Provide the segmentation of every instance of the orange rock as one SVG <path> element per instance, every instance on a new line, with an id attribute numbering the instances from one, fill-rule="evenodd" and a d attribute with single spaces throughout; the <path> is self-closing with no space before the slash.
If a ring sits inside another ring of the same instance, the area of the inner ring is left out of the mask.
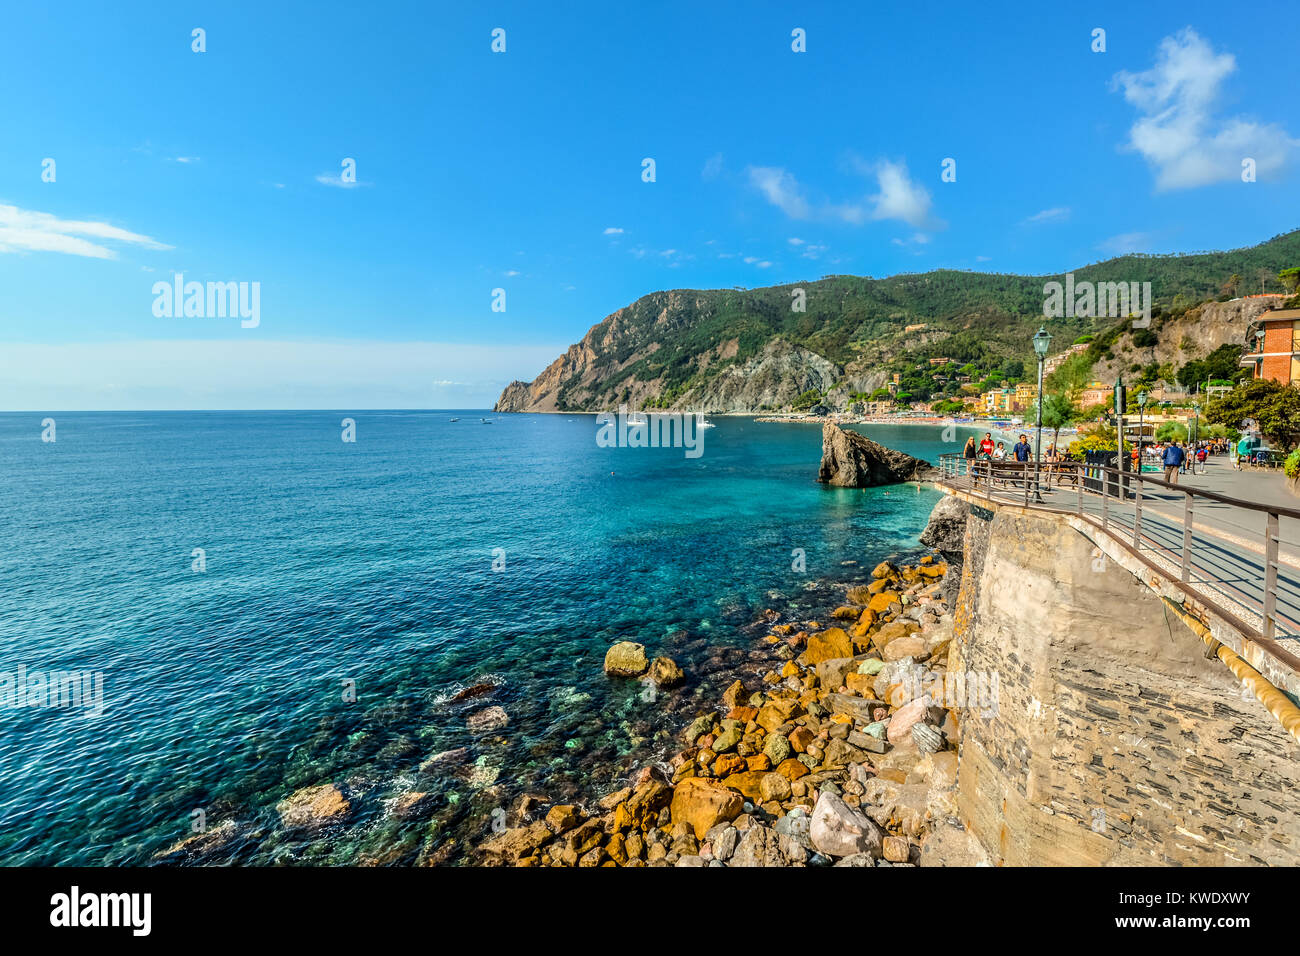
<path id="1" fill-rule="evenodd" d="M 804 653 L 805 664 L 812 665 L 827 660 L 853 656 L 852 642 L 846 632 L 840 628 L 830 628 L 809 638 L 807 649 Z"/>
<path id="2" fill-rule="evenodd" d="M 748 771 L 742 773 L 732 774 L 722 780 L 723 785 L 733 790 L 738 791 L 750 800 L 756 802 L 760 800 L 760 787 L 762 778 L 766 775 L 767 771 Z M 674 814 L 673 820 L 677 819 Z"/>
<path id="3" fill-rule="evenodd" d="M 727 713 L 727 717 L 741 722 L 746 723 L 755 719 L 758 713 L 758 709 L 750 706 L 737 706 Z"/>
<path id="4" fill-rule="evenodd" d="M 791 745 L 795 752 L 800 753 L 806 752 L 808 745 L 814 740 L 814 734 L 806 727 L 799 727 L 790 734 L 788 738 Z"/>
<path id="5" fill-rule="evenodd" d="M 674 823 L 685 823 L 693 829 L 697 839 L 703 839 L 709 830 L 718 823 L 735 819 L 743 809 L 744 801 L 736 792 L 713 781 L 700 778 L 687 778 L 678 783 L 673 794 L 670 813 Z"/>
<path id="6" fill-rule="evenodd" d="M 747 759 L 737 754 L 726 754 L 718 757 L 712 768 L 715 775 L 722 777 L 745 770 L 747 765 Z"/>
<path id="7" fill-rule="evenodd" d="M 858 618 L 859 614 L 859 608 L 847 605 L 836 608 L 832 613 L 832 618 L 839 620 L 854 620 Z"/>
<path id="8" fill-rule="evenodd" d="M 884 613 L 892 603 L 901 605 L 901 597 L 898 592 L 886 590 L 875 595 L 867 608 L 878 613 Z"/>
<path id="9" fill-rule="evenodd" d="M 792 782 L 806 775 L 810 772 L 804 764 L 795 758 L 788 758 L 776 767 L 776 771 Z"/>
<path id="10" fill-rule="evenodd" d="M 801 672 L 799 668 L 792 660 L 787 660 L 780 673 L 783 678 L 793 677 L 797 677 Z"/>
<path id="11" fill-rule="evenodd" d="M 803 709 L 798 700 L 790 698 L 780 698 L 767 701 L 757 714 L 756 721 L 765 731 L 771 732 L 781 725 L 803 713 Z"/>
<path id="12" fill-rule="evenodd" d="M 747 761 L 747 769 L 751 771 L 763 771 L 770 770 L 771 766 L 770 760 L 766 754 L 760 753 L 749 757 Z"/>
<path id="13" fill-rule="evenodd" d="M 875 680 L 875 676 L 855 673 L 850 673 L 845 676 L 845 684 L 850 692 L 865 697 L 874 697 L 873 685 Z"/>

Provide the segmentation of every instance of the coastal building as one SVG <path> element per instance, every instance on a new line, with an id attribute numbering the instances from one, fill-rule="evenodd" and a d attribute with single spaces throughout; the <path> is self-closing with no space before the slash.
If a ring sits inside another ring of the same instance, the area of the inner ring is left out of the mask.
<path id="1" fill-rule="evenodd" d="M 1060 367 L 1064 362 L 1072 356 L 1087 350 L 1089 343 L 1075 343 L 1063 352 L 1047 357 L 1044 362 L 1044 375 L 1050 374 Z"/>
<path id="2" fill-rule="evenodd" d="M 1109 405 L 1113 396 L 1113 386 L 1100 382 L 1094 381 L 1080 393 L 1079 402 L 1081 408 L 1086 408 L 1096 405 Z"/>
<path id="3" fill-rule="evenodd" d="M 919 324 L 914 324 L 905 326 L 905 333 L 921 332 L 927 329 L 927 323 L 921 323 Z"/>
<path id="4" fill-rule="evenodd" d="M 1015 391 L 1009 388 L 1001 388 L 991 390 L 983 395 L 985 412 L 993 415 L 1008 414 L 1014 411 Z"/>
<path id="5" fill-rule="evenodd" d="M 935 357 L 928 360 L 930 366 L 939 366 L 949 364 L 952 360 L 948 357 Z"/>
<path id="6" fill-rule="evenodd" d="M 1241 364 L 1250 368 L 1255 379 L 1269 379 L 1283 384 L 1300 383 L 1300 309 L 1287 309 L 1264 312 L 1251 326 L 1254 349 L 1242 355 Z"/>
<path id="7" fill-rule="evenodd" d="M 1023 382 L 1016 384 L 1014 396 L 1015 410 L 1022 411 L 1032 408 L 1037 400 L 1038 392 L 1036 383 Z"/>

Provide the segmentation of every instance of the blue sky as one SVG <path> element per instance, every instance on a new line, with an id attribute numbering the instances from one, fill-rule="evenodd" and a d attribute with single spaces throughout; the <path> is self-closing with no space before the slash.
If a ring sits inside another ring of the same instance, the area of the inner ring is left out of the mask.
<path id="1" fill-rule="evenodd" d="M 0 409 L 489 406 L 507 380 L 531 377 L 605 315 L 655 289 L 770 285 L 843 272 L 878 276 L 943 267 L 1048 275 L 1127 251 L 1176 252 L 1250 245 L 1295 227 L 1300 124 L 1295 98 L 1294 17 L 1286 4 L 952 4 L 927 13 L 903 4 L 664 3 L 614 8 L 607 4 L 315 4 L 11 4 L 0 31 L 4 134 L 0 157 Z M 181 272 L 187 280 L 260 282 L 260 320 L 155 316 L 153 284 Z M 1257 159 L 1258 181 L 1241 182 L 1240 155 Z M 956 159 L 956 182 L 941 182 L 941 160 Z M 806 30 L 806 53 L 791 51 L 793 28 Z M 493 28 L 505 29 L 506 52 L 491 52 Z M 341 181 L 344 158 L 356 160 L 356 183 Z M 643 158 L 654 158 L 656 182 L 642 181 Z M 506 289 L 506 311 L 491 311 L 495 288 Z M 192 29 L 205 30 L 206 52 L 193 52 Z M 1105 29 L 1105 53 L 1092 52 L 1094 28 Z M 42 182 L 44 159 L 54 159 L 55 181 Z"/>

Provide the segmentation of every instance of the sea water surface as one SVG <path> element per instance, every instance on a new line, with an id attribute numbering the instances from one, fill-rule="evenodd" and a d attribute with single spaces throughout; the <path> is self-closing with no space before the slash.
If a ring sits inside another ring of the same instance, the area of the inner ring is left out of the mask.
<path id="1" fill-rule="evenodd" d="M 828 489 L 816 483 L 821 428 L 719 417 L 695 459 L 678 449 L 600 448 L 591 415 L 496 415 L 480 411 L 56 413 L 56 442 L 42 441 L 42 414 L 0 413 L 0 581 L 5 582 L 0 632 L 0 865 L 144 863 L 200 828 L 230 827 L 207 862 L 351 864 L 456 861 L 520 792 L 558 799 L 614 789 L 616 775 L 669 753 L 682 714 L 715 698 L 756 640 L 755 623 L 768 608 L 794 620 L 835 604 L 835 588 L 866 577 L 877 560 L 920 553 L 917 537 L 938 494 L 912 485 L 866 490 Z M 2 705 L 20 667 L 29 674 L 79 670 L 102 674 L 104 709 Z M 676 658 L 690 678 L 680 690 L 651 696 L 638 681 L 609 679 L 600 668 L 606 648 L 623 639 Z M 299 787 L 339 783 L 355 807 L 347 824 L 324 833 L 287 833 L 274 806 Z M 938 426 L 863 426 L 878 441 L 933 461 L 965 440 L 944 441 Z M 486 735 L 470 731 L 465 717 L 488 704 L 503 707 L 510 723 Z M 387 812 L 395 797 L 413 790 L 430 793 L 427 812 L 397 821 Z M 433 753 L 467 748 L 437 773 L 417 769 Z M 459 703 L 455 693 L 482 682 L 496 689 Z M 356 420 L 356 442 L 341 440 L 344 416 Z"/>

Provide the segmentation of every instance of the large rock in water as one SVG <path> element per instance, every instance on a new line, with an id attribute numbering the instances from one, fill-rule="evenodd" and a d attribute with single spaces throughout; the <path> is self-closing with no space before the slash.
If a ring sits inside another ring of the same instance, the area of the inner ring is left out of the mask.
<path id="1" fill-rule="evenodd" d="M 870 487 L 930 478 L 935 471 L 930 463 L 885 447 L 855 432 L 848 431 L 829 421 L 823 427 L 823 451 L 818 481 L 840 487 Z"/>
<path id="2" fill-rule="evenodd" d="M 604 671 L 608 674 L 616 676 L 635 677 L 645 673 L 650 665 L 646 657 L 644 645 L 634 642 L 624 641 L 615 644 L 608 649 L 604 661 Z"/>
<path id="3" fill-rule="evenodd" d="M 960 560 L 963 554 L 965 530 L 970 511 L 969 503 L 954 495 L 947 495 L 935 505 L 932 511 L 925 529 L 920 536 L 920 543 L 927 547 L 937 550 L 950 560 Z"/>

